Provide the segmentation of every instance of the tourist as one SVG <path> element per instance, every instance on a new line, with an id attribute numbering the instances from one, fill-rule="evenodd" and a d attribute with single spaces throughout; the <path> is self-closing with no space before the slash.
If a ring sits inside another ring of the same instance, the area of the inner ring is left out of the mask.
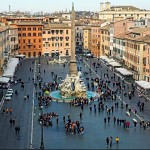
<path id="1" fill-rule="evenodd" d="M 109 140 L 110 142 L 110 147 L 112 147 L 112 142 L 113 140 L 112 135 Z"/>
<path id="2" fill-rule="evenodd" d="M 117 138 L 114 140 L 116 140 L 116 144 L 120 143 L 119 142 L 119 137 L 115 137 Z"/>
<path id="3" fill-rule="evenodd" d="M 109 144 L 109 136 L 108 138 L 107 136 L 106 141 L 107 147 Z"/>

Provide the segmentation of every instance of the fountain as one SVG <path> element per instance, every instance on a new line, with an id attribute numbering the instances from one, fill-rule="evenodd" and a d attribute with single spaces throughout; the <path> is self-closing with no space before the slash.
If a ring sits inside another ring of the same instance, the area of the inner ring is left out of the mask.
<path id="1" fill-rule="evenodd" d="M 70 65 L 69 69 L 70 75 L 67 74 L 66 77 L 60 85 L 59 83 L 59 89 L 61 90 L 52 92 L 51 91 L 50 95 L 53 99 L 61 101 L 63 101 L 67 102 L 75 98 L 76 97 L 90 98 L 93 97 L 93 98 L 96 97 L 96 93 L 89 91 L 86 90 L 86 87 L 84 83 L 81 78 L 81 72 L 77 72 L 77 67 L 75 55 L 75 17 L 74 4 L 72 4 L 72 10 L 71 27 L 71 54 Z"/>

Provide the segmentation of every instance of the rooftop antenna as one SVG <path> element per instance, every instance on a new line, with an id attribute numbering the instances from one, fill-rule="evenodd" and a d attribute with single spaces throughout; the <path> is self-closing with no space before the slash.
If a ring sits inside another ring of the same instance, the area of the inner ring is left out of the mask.
<path id="1" fill-rule="evenodd" d="M 9 12 L 11 12 L 11 6 L 9 4 Z"/>

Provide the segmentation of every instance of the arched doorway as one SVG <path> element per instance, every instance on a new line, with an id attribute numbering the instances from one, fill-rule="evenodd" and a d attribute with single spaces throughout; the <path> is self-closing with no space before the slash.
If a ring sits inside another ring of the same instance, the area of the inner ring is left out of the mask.
<path id="1" fill-rule="evenodd" d="M 25 52 L 22 54 L 26 56 L 26 53 Z"/>
<path id="2" fill-rule="evenodd" d="M 36 57 L 36 52 L 33 52 L 33 57 Z"/>
<path id="3" fill-rule="evenodd" d="M 28 52 L 28 57 L 31 57 L 31 52 Z"/>

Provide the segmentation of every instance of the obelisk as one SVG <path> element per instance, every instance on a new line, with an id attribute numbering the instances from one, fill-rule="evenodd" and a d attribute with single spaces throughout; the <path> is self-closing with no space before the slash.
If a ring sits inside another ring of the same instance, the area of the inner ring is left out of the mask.
<path id="1" fill-rule="evenodd" d="M 74 3 L 72 3 L 72 8 L 71 23 L 71 52 L 70 67 L 70 76 L 74 75 L 72 74 L 77 75 L 77 68 L 75 54 L 75 16 Z"/>

